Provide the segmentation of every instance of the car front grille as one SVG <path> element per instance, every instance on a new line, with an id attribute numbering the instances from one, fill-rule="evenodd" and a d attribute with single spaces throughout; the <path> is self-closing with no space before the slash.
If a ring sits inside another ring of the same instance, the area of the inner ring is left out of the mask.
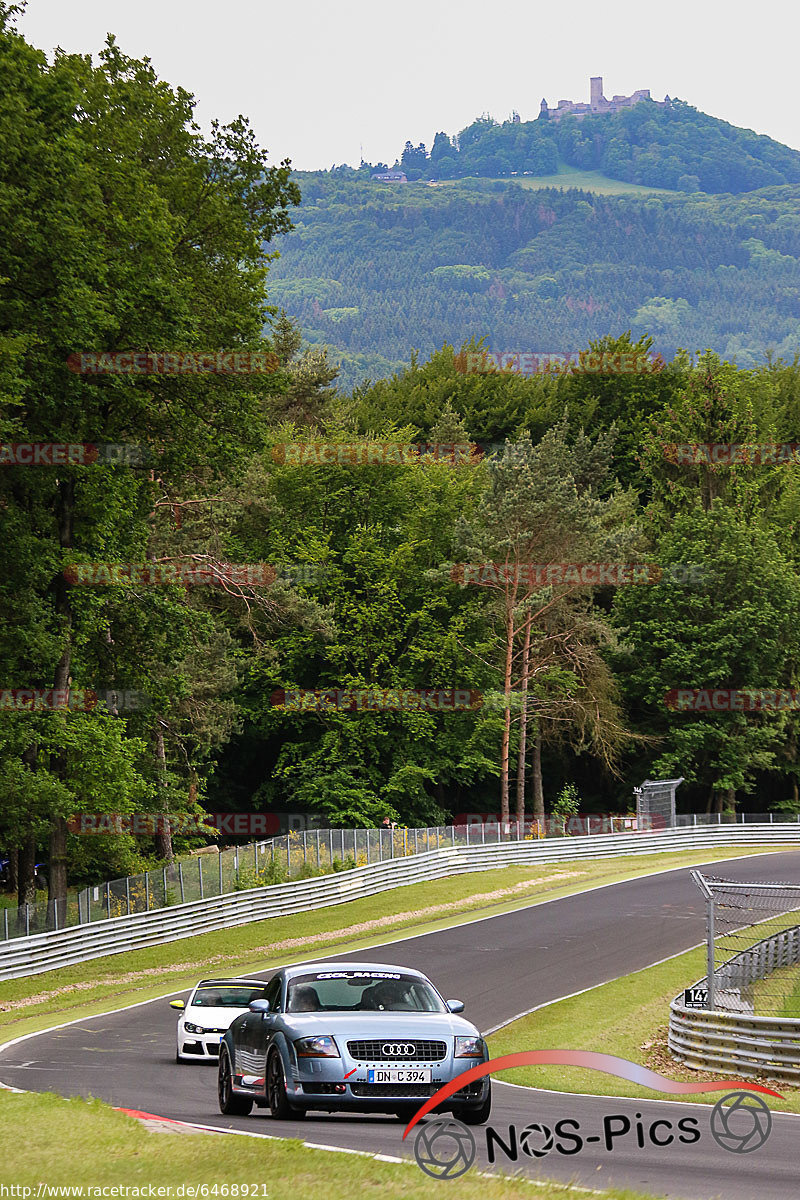
<path id="1" fill-rule="evenodd" d="M 445 1041 L 422 1039 L 400 1039 L 386 1038 L 348 1041 L 347 1048 L 350 1055 L 359 1062 L 380 1061 L 437 1061 L 446 1058 L 447 1048 Z M 385 1046 L 413 1047 L 413 1053 L 384 1053 Z"/>
<path id="2" fill-rule="evenodd" d="M 373 1084 L 357 1083 L 351 1084 L 351 1092 L 353 1096 L 367 1098 L 371 1097 L 424 1098 L 431 1096 L 440 1085 L 437 1081 L 432 1084 Z"/>

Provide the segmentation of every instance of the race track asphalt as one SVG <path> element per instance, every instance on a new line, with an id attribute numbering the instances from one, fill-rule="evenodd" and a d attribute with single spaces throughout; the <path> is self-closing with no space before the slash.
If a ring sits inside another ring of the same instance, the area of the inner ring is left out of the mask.
<path id="1" fill-rule="evenodd" d="M 466 1001 L 466 1016 L 485 1032 L 536 1006 L 629 973 L 698 944 L 704 937 L 704 904 L 687 868 L 679 868 L 423 935 L 393 940 L 380 948 L 331 956 L 412 966 L 429 974 L 443 993 Z M 515 1087 L 495 1078 L 491 1125 L 509 1146 L 509 1124 L 520 1130 L 534 1121 L 552 1128 L 562 1118 L 579 1122 L 581 1135 L 592 1140 L 575 1153 L 558 1152 L 559 1144 L 572 1151 L 576 1143 L 561 1141 L 541 1159 L 521 1152 L 513 1162 L 501 1148 L 496 1149 L 496 1168 L 540 1178 L 558 1178 L 597 1188 L 613 1184 L 685 1200 L 795 1200 L 800 1194 L 798 1143 L 800 1116 L 774 1114 L 772 1133 L 763 1147 L 749 1154 L 733 1153 L 718 1146 L 709 1132 L 710 1107 L 682 1101 L 638 1100 L 570 1095 Z M 211 1065 L 174 1063 L 175 1014 L 164 998 L 33 1036 L 0 1051 L 0 1078 L 5 1084 L 29 1090 L 99 1097 L 114 1105 L 217 1128 L 302 1138 L 309 1142 L 410 1158 L 416 1130 L 403 1143 L 403 1127 L 395 1118 L 313 1114 L 300 1121 L 276 1122 L 259 1108 L 248 1118 L 222 1118 L 216 1104 L 216 1069 Z M 781 880 L 800 883 L 800 851 L 787 851 L 709 863 L 707 874 L 743 880 Z M 693 1145 L 678 1141 L 677 1120 L 695 1116 L 701 1136 Z M 477 1164 L 487 1165 L 487 1130 L 476 1128 Z M 622 1115 L 630 1120 L 630 1130 L 605 1145 L 604 1120 L 615 1130 L 623 1127 Z M 674 1139 L 665 1146 L 653 1145 L 648 1132 L 657 1119 L 674 1123 L 657 1129 L 656 1139 Z M 641 1123 L 643 1146 L 638 1145 L 637 1124 Z M 541 1147 L 543 1136 L 533 1139 L 532 1148 Z"/>

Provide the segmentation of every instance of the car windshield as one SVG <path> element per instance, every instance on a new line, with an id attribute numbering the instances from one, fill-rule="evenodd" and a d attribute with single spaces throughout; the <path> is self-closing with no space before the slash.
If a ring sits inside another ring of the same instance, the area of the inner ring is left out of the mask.
<path id="1" fill-rule="evenodd" d="M 214 984 L 198 988 L 192 1001 L 192 1005 L 202 1007 L 226 1007 L 246 1009 L 252 1001 L 264 998 L 265 988 L 237 985 Z"/>
<path id="2" fill-rule="evenodd" d="M 400 972 L 359 970 L 321 971 L 292 977 L 288 982 L 287 1012 L 379 1011 L 446 1012 L 446 1007 L 431 985 L 425 979 Z"/>

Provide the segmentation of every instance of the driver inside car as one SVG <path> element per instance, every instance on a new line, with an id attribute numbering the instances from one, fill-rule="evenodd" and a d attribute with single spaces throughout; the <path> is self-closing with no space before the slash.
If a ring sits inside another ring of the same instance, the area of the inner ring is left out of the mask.
<path id="1" fill-rule="evenodd" d="M 382 981 L 365 992 L 362 997 L 362 1008 L 380 1010 L 410 1010 L 416 1007 L 413 1003 L 408 989 L 402 982 L 388 981 Z"/>
<path id="2" fill-rule="evenodd" d="M 296 1012 L 312 1012 L 320 1010 L 320 1003 L 318 994 L 315 988 L 311 986 L 302 986 L 292 989 L 291 1011 Z"/>

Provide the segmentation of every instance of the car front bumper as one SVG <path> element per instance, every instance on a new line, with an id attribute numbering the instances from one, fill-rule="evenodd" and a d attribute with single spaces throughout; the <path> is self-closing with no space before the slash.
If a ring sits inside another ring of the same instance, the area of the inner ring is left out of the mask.
<path id="1" fill-rule="evenodd" d="M 201 1034 L 194 1034 L 180 1030 L 178 1034 L 177 1044 L 178 1054 L 183 1058 L 218 1062 L 221 1041 L 222 1041 L 224 1031 L 212 1031 Z"/>
<path id="2" fill-rule="evenodd" d="M 293 1105 L 309 1108 L 376 1110 L 418 1105 L 456 1077 L 487 1059 L 449 1057 L 440 1061 L 388 1062 L 357 1063 L 345 1055 L 338 1059 L 297 1059 L 292 1081 L 287 1083 L 287 1097 Z M 430 1083 L 369 1083 L 368 1069 L 390 1070 L 414 1068 L 430 1070 Z M 485 1100 L 490 1084 L 488 1076 L 471 1082 L 443 1103 L 442 1109 L 459 1108 L 465 1104 L 478 1105 Z"/>

